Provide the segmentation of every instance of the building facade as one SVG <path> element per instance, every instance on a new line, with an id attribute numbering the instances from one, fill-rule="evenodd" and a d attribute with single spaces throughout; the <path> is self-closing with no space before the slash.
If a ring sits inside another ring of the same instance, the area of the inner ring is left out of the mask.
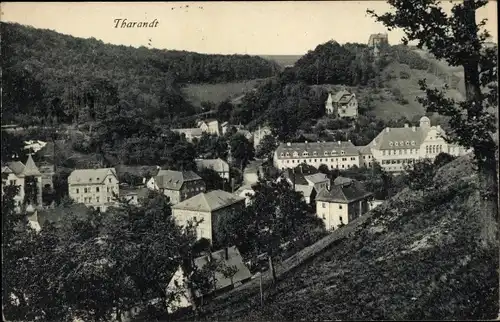
<path id="1" fill-rule="evenodd" d="M 195 139 L 200 140 L 202 136 L 203 132 L 200 128 L 182 128 L 180 129 L 172 129 L 172 131 L 184 136 L 188 142 L 192 142 Z"/>
<path id="2" fill-rule="evenodd" d="M 221 135 L 222 131 L 221 127 L 217 119 L 208 119 L 206 120 L 200 121 L 198 122 L 198 126 L 201 130 L 202 132 L 212 134 L 219 135 L 217 136 Z"/>
<path id="3" fill-rule="evenodd" d="M 217 172 L 221 178 L 222 178 L 228 181 L 230 180 L 230 173 L 229 164 L 225 161 L 219 158 L 217 159 L 195 159 L 195 163 L 196 163 L 198 169 L 211 169 Z"/>
<path id="4" fill-rule="evenodd" d="M 245 208 L 245 198 L 220 190 L 214 190 L 206 193 L 201 193 L 191 198 L 172 206 L 172 213 L 178 225 L 185 227 L 189 222 L 201 221 L 196 229 L 197 239 L 205 238 L 213 241 L 214 229 L 217 219 L 223 216 L 234 212 L 239 213 Z"/>
<path id="5" fill-rule="evenodd" d="M 168 197 L 169 197 L 171 204 L 175 205 L 176 204 L 192 197 L 198 194 L 205 192 L 206 187 L 204 182 L 201 177 L 192 171 L 184 171 L 160 170 L 157 175 L 149 179 L 146 184 L 147 188 L 159 191 Z"/>
<path id="6" fill-rule="evenodd" d="M 337 115 L 339 117 L 344 117 L 357 118 L 358 114 L 358 102 L 355 94 L 350 92 L 345 89 L 341 89 L 334 97 L 330 92 L 328 95 L 327 101 L 325 103 L 325 107 L 326 113 L 330 115 L 333 114 Z"/>
<path id="7" fill-rule="evenodd" d="M 372 193 L 366 191 L 360 182 L 353 181 L 351 182 L 338 185 L 333 185 L 328 189 L 322 190 L 316 197 L 316 212 L 318 217 L 323 220 L 326 229 L 336 229 L 343 225 L 345 225 L 354 220 L 365 213 L 369 211 L 369 201 L 372 197 Z"/>
<path id="8" fill-rule="evenodd" d="M 38 207 L 42 206 L 42 193 L 43 185 L 42 174 L 30 154 L 25 164 L 19 161 L 9 162 L 2 166 L 1 172 L 3 177 L 5 175 L 5 185 L 13 185 L 18 187 L 18 193 L 14 198 L 16 205 L 16 210 L 20 211 L 25 201 L 26 191 L 27 187 L 26 186 L 27 178 L 30 177 L 34 179 L 36 188 L 36 200 L 32 201 L 27 201 L 28 204 L 35 203 L 31 206 Z M 4 192 L 4 180 L 2 177 L 2 196 Z"/>
<path id="9" fill-rule="evenodd" d="M 78 169 L 73 171 L 68 178 L 68 189 L 69 197 L 77 203 L 82 203 L 88 207 L 93 207 L 104 213 L 109 207 L 114 205 L 118 202 L 119 194 L 119 182 L 118 177 L 114 168 L 100 168 L 98 169 Z"/>
<path id="10" fill-rule="evenodd" d="M 420 120 L 420 127 L 406 125 L 401 128 L 386 128 L 368 145 L 374 160 L 378 162 L 385 171 L 392 172 L 400 172 L 404 170 L 404 166 L 413 164 L 417 160 L 427 158 L 433 160 L 439 153 L 444 152 L 454 156 L 463 156 L 471 151 L 457 145 L 447 143 L 444 139 L 446 135 L 445 131 L 439 126 L 431 126 L 429 118 L 424 116 Z"/>
<path id="11" fill-rule="evenodd" d="M 325 164 L 330 169 L 347 169 L 355 166 L 360 167 L 360 154 L 357 148 L 349 141 L 339 141 L 335 142 L 316 142 L 294 143 L 281 143 L 275 151 L 273 161 L 276 168 L 283 170 L 287 168 L 294 168 L 303 163 L 313 166 L 317 169 L 321 164 Z"/>

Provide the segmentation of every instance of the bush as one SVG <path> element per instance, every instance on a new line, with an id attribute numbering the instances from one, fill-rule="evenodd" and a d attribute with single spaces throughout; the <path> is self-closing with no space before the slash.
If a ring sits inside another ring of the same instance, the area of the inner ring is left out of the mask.
<path id="1" fill-rule="evenodd" d="M 437 169 L 433 162 L 429 159 L 424 159 L 416 162 L 411 165 L 405 166 L 405 171 L 404 175 L 407 183 L 410 189 L 415 190 L 422 190 L 426 191 L 434 188 L 433 179 Z"/>
<path id="2" fill-rule="evenodd" d="M 404 71 L 400 71 L 400 74 L 399 75 L 401 79 L 408 79 L 410 78 L 410 74 L 408 72 Z"/>

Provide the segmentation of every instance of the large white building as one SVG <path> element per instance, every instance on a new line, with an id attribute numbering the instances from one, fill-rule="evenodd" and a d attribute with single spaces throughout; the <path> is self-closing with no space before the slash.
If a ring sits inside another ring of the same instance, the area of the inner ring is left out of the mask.
<path id="1" fill-rule="evenodd" d="M 76 203 L 82 203 L 89 207 L 93 207 L 101 211 L 106 211 L 108 207 L 115 204 L 119 195 L 119 183 L 115 168 L 100 168 L 98 169 L 78 169 L 73 171 L 68 178 L 68 189 L 69 197 L 73 199 Z"/>
<path id="2" fill-rule="evenodd" d="M 276 168 L 283 170 L 287 168 L 294 168 L 303 163 L 313 166 L 317 169 L 321 164 L 325 164 L 330 169 L 347 169 L 354 166 L 360 167 L 360 154 L 358 148 L 349 141 L 339 141 L 337 142 L 316 142 L 294 143 L 283 143 L 279 145 L 274 154 L 274 164 Z"/>
<path id="3" fill-rule="evenodd" d="M 420 127 L 406 125 L 401 128 L 386 128 L 368 145 L 373 158 L 381 165 L 384 170 L 391 172 L 401 172 L 406 164 L 411 164 L 417 160 L 428 158 L 432 160 L 440 153 L 443 152 L 456 156 L 460 156 L 466 154 L 471 151 L 460 146 L 447 143 L 444 139 L 447 133 L 438 125 L 432 127 L 429 118 L 424 116 L 420 120 Z"/>
<path id="4" fill-rule="evenodd" d="M 406 125 L 400 128 L 386 128 L 369 144 L 365 146 L 355 146 L 349 141 L 328 142 L 282 143 L 276 150 L 274 156 L 274 164 L 276 168 L 283 170 L 287 168 L 294 168 L 303 162 L 317 168 L 323 163 L 330 169 L 347 169 L 354 166 L 360 167 L 365 166 L 369 168 L 376 160 L 386 172 L 401 172 L 406 164 L 411 164 L 417 160 L 428 158 L 432 160 L 440 153 L 444 152 L 454 156 L 461 156 L 471 151 L 457 145 L 447 143 L 444 139 L 446 133 L 439 125 L 431 126 L 429 118 L 424 116 L 420 120 L 419 127 Z"/>

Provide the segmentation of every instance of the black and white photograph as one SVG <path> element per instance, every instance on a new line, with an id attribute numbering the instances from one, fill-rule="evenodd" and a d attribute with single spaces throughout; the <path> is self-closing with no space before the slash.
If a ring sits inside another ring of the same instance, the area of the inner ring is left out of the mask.
<path id="1" fill-rule="evenodd" d="M 498 3 L 492 0 L 374 0 L 362 1 L 10 2 L 0 3 L 2 231 L 2 321 L 121 322 L 158 321 L 245 321 L 500 320 L 498 141 Z"/>

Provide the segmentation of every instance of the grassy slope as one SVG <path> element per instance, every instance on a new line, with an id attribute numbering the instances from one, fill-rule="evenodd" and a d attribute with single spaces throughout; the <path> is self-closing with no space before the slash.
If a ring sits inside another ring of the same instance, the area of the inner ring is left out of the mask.
<path id="1" fill-rule="evenodd" d="M 232 306 L 224 308 L 224 300 L 212 303 L 207 320 L 320 320 L 409 319 L 443 319 L 496 318 L 498 313 L 498 249 L 482 253 L 476 245 L 480 232 L 476 180 L 469 157 L 467 156 L 456 160 L 440 169 L 434 180 L 438 187 L 423 197 L 421 191 L 404 190 L 371 214 L 364 224 L 360 225 L 351 237 L 333 246 L 322 254 L 291 273 L 273 289 L 266 291 L 265 307 L 260 310 L 258 288 L 250 295 L 245 291 L 238 300 L 239 293 L 231 295 Z"/>
<path id="2" fill-rule="evenodd" d="M 214 102 L 216 105 L 226 99 L 233 99 L 244 94 L 254 88 L 261 80 L 257 79 L 240 82 L 221 83 L 213 84 L 187 84 L 181 89 L 188 101 L 194 106 L 197 107 L 201 107 L 201 102 L 206 101 Z"/>

